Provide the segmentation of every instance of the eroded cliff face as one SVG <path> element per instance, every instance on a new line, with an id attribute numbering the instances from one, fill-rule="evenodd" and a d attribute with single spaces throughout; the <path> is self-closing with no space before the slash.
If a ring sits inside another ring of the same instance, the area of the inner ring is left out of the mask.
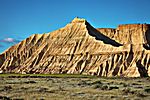
<path id="1" fill-rule="evenodd" d="M 48 73 L 52 73 L 85 74 L 89 74 L 94 75 L 111 77 L 112 76 L 137 77 L 150 76 L 150 46 L 149 48 L 150 42 L 150 25 L 146 24 L 119 25 L 117 29 L 106 29 L 102 28 L 96 29 L 94 28 L 84 19 L 75 18 L 72 22 L 66 25 L 65 27 L 50 33 L 44 34 L 35 34 L 26 39 L 19 43 L 11 47 L 0 55 L 0 70 L 5 73 Z"/>

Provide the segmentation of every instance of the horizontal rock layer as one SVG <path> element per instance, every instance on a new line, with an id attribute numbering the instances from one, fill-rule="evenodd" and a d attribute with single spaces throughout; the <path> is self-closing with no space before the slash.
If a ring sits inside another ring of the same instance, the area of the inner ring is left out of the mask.
<path id="1" fill-rule="evenodd" d="M 94 28 L 84 19 L 75 18 L 72 22 L 68 24 L 63 28 L 57 30 L 53 32 L 44 34 L 35 34 L 15 45 L 10 48 L 0 55 L 0 71 L 4 73 L 49 73 L 54 73 L 83 74 L 87 74 L 110 77 L 112 76 L 135 77 L 139 77 L 150 76 L 150 24 L 135 24 L 119 25 L 117 29 L 104 28 L 100 28 L 96 29 Z"/>

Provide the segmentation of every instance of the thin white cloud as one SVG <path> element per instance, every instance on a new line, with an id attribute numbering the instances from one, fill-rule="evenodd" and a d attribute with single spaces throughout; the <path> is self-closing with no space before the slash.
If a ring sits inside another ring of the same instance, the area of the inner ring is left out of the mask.
<path id="1" fill-rule="evenodd" d="M 7 42 L 13 42 L 16 41 L 12 38 L 5 38 L 4 41 Z"/>
<path id="2" fill-rule="evenodd" d="M 6 39 L 1 39 L 0 42 L 7 43 L 16 43 L 21 42 L 19 40 L 12 38 L 4 38 Z"/>

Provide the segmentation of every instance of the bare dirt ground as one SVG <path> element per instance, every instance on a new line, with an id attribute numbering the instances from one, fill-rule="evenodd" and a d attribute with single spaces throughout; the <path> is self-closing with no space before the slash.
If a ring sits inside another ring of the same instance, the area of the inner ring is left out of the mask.
<path id="1" fill-rule="evenodd" d="M 41 78 L 35 77 L 6 77 L 0 76 L 0 100 L 9 100 L 13 99 L 14 100 L 111 100 L 140 100 L 150 100 L 150 78 L 110 78 L 90 77 L 81 77 L 83 78 L 77 77 L 39 77 Z"/>

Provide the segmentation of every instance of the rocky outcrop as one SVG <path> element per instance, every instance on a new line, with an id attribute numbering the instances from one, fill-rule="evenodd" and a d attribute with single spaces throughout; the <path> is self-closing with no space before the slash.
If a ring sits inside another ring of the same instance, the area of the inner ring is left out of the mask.
<path id="1" fill-rule="evenodd" d="M 0 71 L 7 73 L 49 73 L 53 74 L 54 73 L 83 74 L 87 74 L 110 77 L 112 76 L 135 77 L 139 77 L 150 76 L 150 30 L 150 24 L 139 24 L 123 25 L 119 25 L 117 29 L 107 29 L 102 28 L 96 29 L 94 28 L 84 19 L 75 18 L 72 22 L 68 24 L 64 27 L 50 33 L 42 34 L 35 34 L 26 39 L 19 43 L 11 47 L 0 55 Z"/>

